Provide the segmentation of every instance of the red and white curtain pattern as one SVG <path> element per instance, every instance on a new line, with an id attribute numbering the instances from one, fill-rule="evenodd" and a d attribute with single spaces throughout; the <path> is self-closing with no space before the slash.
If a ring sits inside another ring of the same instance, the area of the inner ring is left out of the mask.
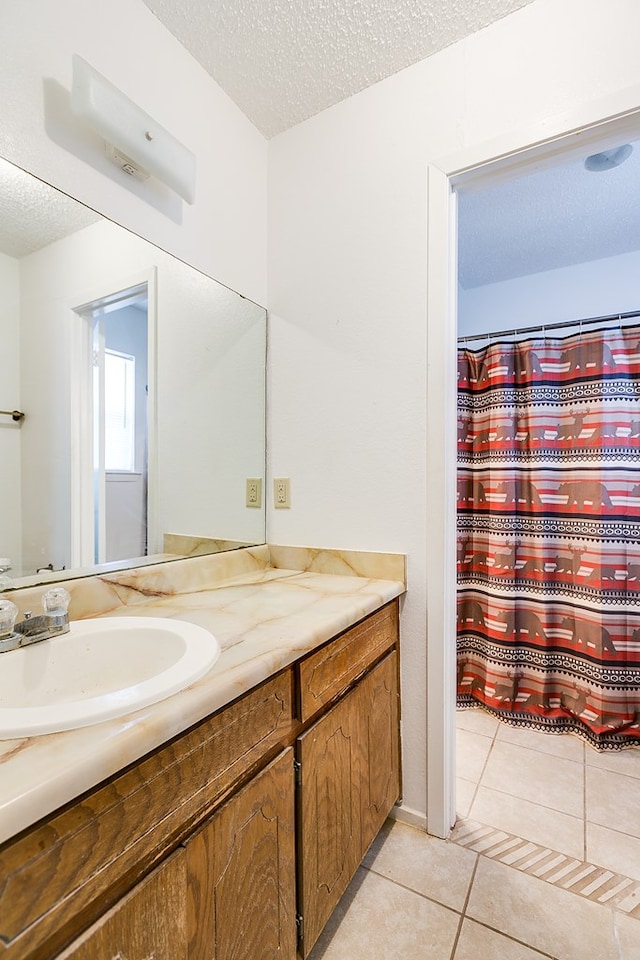
<path id="1" fill-rule="evenodd" d="M 516 723 L 539 728 L 574 731 L 602 750 L 640 741 L 640 326 L 553 338 L 546 336 L 516 343 L 496 342 L 478 351 L 458 350 L 458 704 L 482 705 Z"/>

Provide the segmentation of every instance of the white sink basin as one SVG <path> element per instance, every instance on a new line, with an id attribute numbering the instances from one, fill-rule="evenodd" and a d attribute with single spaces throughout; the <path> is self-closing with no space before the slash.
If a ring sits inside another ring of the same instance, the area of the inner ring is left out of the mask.
<path id="1" fill-rule="evenodd" d="M 0 654 L 0 740 L 68 730 L 121 716 L 166 698 L 199 679 L 210 669 L 220 655 L 220 644 L 209 631 L 197 625 L 172 619 L 147 617 L 115 617 L 73 621 L 68 634 Z"/>

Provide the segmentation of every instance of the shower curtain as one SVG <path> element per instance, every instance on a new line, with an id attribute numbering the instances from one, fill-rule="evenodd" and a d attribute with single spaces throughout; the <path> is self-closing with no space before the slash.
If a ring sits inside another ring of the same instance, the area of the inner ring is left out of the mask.
<path id="1" fill-rule="evenodd" d="M 516 343 L 496 342 L 480 350 L 458 350 L 458 533 L 457 689 L 459 706 L 481 705 L 513 723 L 545 730 L 575 732 L 600 749 L 617 749 L 640 740 L 640 326 L 612 330 L 584 332 L 560 339 L 542 335 Z"/>

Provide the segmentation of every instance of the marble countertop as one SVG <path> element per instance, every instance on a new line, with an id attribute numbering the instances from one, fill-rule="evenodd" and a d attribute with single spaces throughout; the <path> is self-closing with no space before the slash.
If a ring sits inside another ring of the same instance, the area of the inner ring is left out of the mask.
<path id="1" fill-rule="evenodd" d="M 213 668 L 201 680 L 163 701 L 117 719 L 70 731 L 22 739 L 0 741 L 0 842 L 4 841 L 207 716 L 405 591 L 404 580 L 365 576 L 350 569 L 347 574 L 315 572 L 327 566 L 316 559 L 303 570 L 273 566 L 271 557 L 256 563 L 254 549 L 249 571 L 203 583 L 203 574 L 190 590 L 142 589 L 137 582 L 134 587 L 121 575 L 111 576 L 109 586 L 127 595 L 118 606 L 107 611 L 107 616 L 163 616 L 193 622 L 210 630 L 219 641 L 223 652 Z M 82 616 L 106 613 L 99 608 Z M 388 568 L 397 573 L 398 565 Z"/>

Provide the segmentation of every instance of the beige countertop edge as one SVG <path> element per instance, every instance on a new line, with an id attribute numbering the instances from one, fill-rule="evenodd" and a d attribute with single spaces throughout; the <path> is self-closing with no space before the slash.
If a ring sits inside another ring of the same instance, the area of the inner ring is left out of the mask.
<path id="1" fill-rule="evenodd" d="M 202 679 L 165 700 L 121 718 L 65 732 L 17 740 L 0 741 L 0 844 L 232 701 L 387 602 L 405 593 L 406 586 L 400 580 L 383 580 L 274 569 L 265 576 L 244 575 L 189 594 L 178 595 L 121 608 L 116 614 L 171 616 L 207 626 L 221 642 L 222 654 L 214 667 Z"/>

